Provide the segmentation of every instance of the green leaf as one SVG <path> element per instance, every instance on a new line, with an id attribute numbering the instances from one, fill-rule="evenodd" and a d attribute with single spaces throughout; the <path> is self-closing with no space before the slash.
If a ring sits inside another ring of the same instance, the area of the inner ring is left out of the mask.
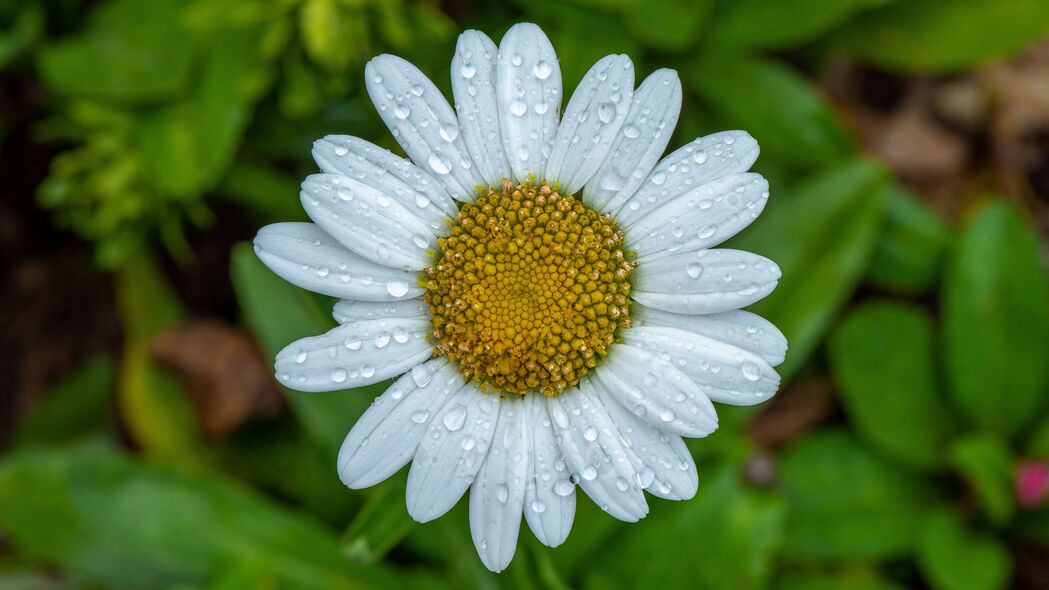
<path id="1" fill-rule="evenodd" d="M 924 310 L 905 304 L 885 301 L 865 304 L 853 310 L 832 336 L 829 349 L 831 367 L 849 418 L 860 436 L 888 457 L 915 468 L 932 469 L 940 466 L 950 437 L 956 429 L 937 382 L 936 352 L 932 320 Z"/>
<path id="2" fill-rule="evenodd" d="M 153 589 L 179 584 L 199 584 L 222 577 L 231 568 L 246 563 L 256 564 L 278 581 L 281 588 L 302 589 L 403 587 L 411 580 L 380 567 L 351 564 L 340 556 L 336 534 L 308 515 L 279 506 L 250 491 L 225 481 L 143 466 L 113 453 L 78 450 L 71 452 L 24 453 L 7 457 L 0 466 L 0 527 L 20 553 L 54 565 L 97 586 L 116 590 Z"/>
<path id="3" fill-rule="evenodd" d="M 262 54 L 260 40 L 261 31 L 254 28 L 229 28 L 215 32 L 215 37 L 207 47 L 207 57 L 197 85 L 189 96 L 145 113 L 136 128 L 138 142 L 146 172 L 156 188 L 167 194 L 184 198 L 194 197 L 216 184 L 229 167 L 251 116 L 254 104 L 269 87 L 272 77 L 270 65 Z"/>
<path id="4" fill-rule="evenodd" d="M 858 283 L 874 245 L 882 213 L 884 174 L 878 167 L 867 161 L 857 160 L 833 166 L 793 188 L 790 194 L 773 196 L 770 209 L 749 228 L 729 242 L 729 246 L 765 255 L 780 265 L 783 275 L 774 293 L 750 308 L 777 325 L 787 337 L 790 346 L 785 363 L 777 369 L 785 381 L 807 360 L 836 313 L 847 300 Z"/>
<path id="5" fill-rule="evenodd" d="M 985 433 L 977 433 L 956 441 L 948 453 L 951 466 L 959 472 L 966 481 L 991 521 L 1002 525 L 1011 519 L 1016 509 L 1013 487 L 1014 478 L 1013 471 L 1015 460 L 1012 452 L 1004 442 L 993 434 Z"/>
<path id="6" fill-rule="evenodd" d="M 679 505 L 667 505 L 652 501 L 652 512 L 646 519 L 628 529 L 629 533 L 607 539 L 611 545 L 605 553 L 599 555 L 601 567 L 588 568 L 588 588 L 676 588 L 737 589 L 764 588 L 772 572 L 773 560 L 782 540 L 783 505 L 780 499 L 771 494 L 747 487 L 737 469 L 724 465 L 704 473 L 696 499 Z"/>
<path id="7" fill-rule="evenodd" d="M 897 186 L 889 188 L 885 208 L 885 223 L 874 250 L 865 280 L 873 285 L 890 290 L 905 293 L 924 293 L 934 287 L 940 276 L 942 263 L 949 238 L 949 230 L 943 219 L 905 190 Z"/>
<path id="8" fill-rule="evenodd" d="M 957 407 L 972 424 L 1006 435 L 1017 434 L 1045 408 L 1049 386 L 1049 291 L 1042 259 L 1042 247 L 1032 228 L 1019 212 L 1002 202 L 991 202 L 984 206 L 967 226 L 947 271 L 943 293 L 944 345 L 949 390 Z"/>
<path id="9" fill-rule="evenodd" d="M 683 50 L 695 44 L 699 37 L 699 33 L 704 27 L 710 8 L 710 0 L 634 0 L 625 4 L 625 22 L 627 27 L 636 38 L 647 45 L 665 51 L 674 52 Z"/>
<path id="10" fill-rule="evenodd" d="M 331 317 L 322 311 L 312 296 L 275 275 L 258 260 L 250 244 L 236 245 L 231 254 L 231 269 L 233 285 L 245 320 L 259 340 L 268 356 L 272 356 L 296 339 L 323 333 L 335 326 Z M 337 452 L 347 432 L 375 397 L 387 388 L 388 382 L 351 390 L 322 393 L 306 393 L 286 391 L 286 396 L 294 412 L 304 427 L 321 446 L 333 454 Z"/>
<path id="11" fill-rule="evenodd" d="M 786 2 L 782 0 L 721 0 L 717 5 L 705 44 L 725 48 L 783 48 L 795 46 L 813 40 L 830 31 L 858 13 L 869 8 L 886 4 L 895 0 L 807 0 L 799 2 Z"/>
<path id="12" fill-rule="evenodd" d="M 18 448 L 52 446 L 62 445 L 101 433 L 110 434 L 115 431 L 115 422 L 112 410 L 116 379 L 116 368 L 112 358 L 100 357 L 88 362 L 50 388 L 28 412 L 20 418 L 12 438 L 12 446 Z"/>
<path id="13" fill-rule="evenodd" d="M 51 90 L 74 97 L 140 103 L 174 95 L 183 89 L 188 81 L 195 50 L 194 39 L 182 25 L 181 13 L 184 3 L 180 0 L 108 0 L 90 13 L 84 35 L 65 39 L 44 48 L 39 55 L 39 71 Z"/>
<path id="14" fill-rule="evenodd" d="M 116 274 L 117 298 L 121 321 L 125 333 L 125 348 L 120 372 L 118 396 L 120 411 L 129 436 L 146 452 L 166 461 L 173 461 L 185 464 L 197 464 L 200 459 L 198 430 L 186 395 L 178 381 L 155 363 L 150 355 L 150 343 L 153 336 L 176 323 L 183 315 L 182 305 L 148 252 L 139 252 Z"/>
<path id="15" fill-rule="evenodd" d="M 1049 33 L 1049 4 L 1043 0 L 906 0 L 891 4 L 882 9 L 869 12 L 840 31 L 836 38 L 836 47 L 864 60 L 885 68 L 921 73 L 955 72 L 995 58 L 1004 57 L 1021 51 Z"/>
<path id="16" fill-rule="evenodd" d="M 366 563 L 376 562 L 381 559 L 413 530 L 415 523 L 407 513 L 404 503 L 407 474 L 403 472 L 376 487 L 347 529 L 342 540 L 343 553 L 350 559 Z"/>
<path id="17" fill-rule="evenodd" d="M 912 549 L 930 493 L 923 480 L 874 456 L 845 431 L 831 430 L 813 435 L 792 446 L 782 457 L 779 465 L 788 504 L 784 552 L 796 558 L 820 560 L 853 560 L 890 558 L 904 555 Z"/>
<path id="18" fill-rule="evenodd" d="M 263 163 L 238 160 L 233 165 L 223 179 L 217 189 L 223 196 L 259 214 L 269 221 L 304 221 L 308 220 L 297 197 L 299 190 L 299 181 L 288 174 Z"/>
<path id="19" fill-rule="evenodd" d="M 0 3 L 0 32 L 0 70 L 6 66 L 19 56 L 37 40 L 43 28 L 44 18 L 44 12 L 40 3 L 34 0 L 21 1 Z"/>
<path id="20" fill-rule="evenodd" d="M 680 69 L 684 83 L 698 94 L 701 99 L 730 124 L 745 129 L 755 137 L 766 154 L 796 165 L 807 166 L 829 162 L 853 152 L 852 142 L 824 98 L 802 77 L 788 68 L 771 61 L 736 54 L 708 53 L 690 61 Z"/>
<path id="21" fill-rule="evenodd" d="M 994 590 L 1006 587 L 1011 574 L 1012 565 L 1008 550 L 995 536 L 970 529 L 950 510 L 938 510 L 926 518 L 918 548 L 918 564 L 931 587 L 937 590 Z"/>
<path id="22" fill-rule="evenodd" d="M 880 578 L 874 573 L 865 571 L 855 572 L 847 572 L 836 575 L 796 574 L 790 574 L 778 580 L 773 586 L 774 590 L 904 590 L 904 587 Z"/>

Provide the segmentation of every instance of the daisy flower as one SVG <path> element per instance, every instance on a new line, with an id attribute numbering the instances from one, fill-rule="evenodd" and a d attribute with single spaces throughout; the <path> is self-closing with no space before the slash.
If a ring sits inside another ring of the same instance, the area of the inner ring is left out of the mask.
<path id="1" fill-rule="evenodd" d="M 534 24 L 516 24 L 496 46 L 484 33 L 471 30 L 460 35 L 451 65 L 454 109 L 431 81 L 410 63 L 391 55 L 377 56 L 364 69 L 368 94 L 410 161 L 356 137 L 332 135 L 315 142 L 312 153 L 321 171 L 304 179 L 300 201 L 314 223 L 278 223 L 262 228 L 254 242 L 258 257 L 273 271 L 296 286 L 334 297 L 337 328 L 292 343 L 276 356 L 276 378 L 289 388 L 310 392 L 358 387 L 397 378 L 351 428 L 338 456 L 338 474 L 350 489 L 377 485 L 410 462 L 406 507 L 415 521 L 429 522 L 450 510 L 468 489 L 471 534 L 482 562 L 493 571 L 503 570 L 514 556 L 522 515 L 539 541 L 554 548 L 566 539 L 574 519 L 577 486 L 612 517 L 633 523 L 648 514 L 645 492 L 672 501 L 694 497 L 698 483 L 696 467 L 682 437 L 705 437 L 718 427 L 713 402 L 753 405 L 775 394 L 787 341 L 772 324 L 742 308 L 770 294 L 781 275 L 775 263 L 754 253 L 712 248 L 752 223 L 769 198 L 766 179 L 747 171 L 759 153 L 755 140 L 741 130 L 702 136 L 661 159 L 679 115 L 683 91 L 675 71 L 658 69 L 635 88 L 635 70 L 627 55 L 608 55 L 590 68 L 562 112 L 562 78 L 549 38 Z"/>

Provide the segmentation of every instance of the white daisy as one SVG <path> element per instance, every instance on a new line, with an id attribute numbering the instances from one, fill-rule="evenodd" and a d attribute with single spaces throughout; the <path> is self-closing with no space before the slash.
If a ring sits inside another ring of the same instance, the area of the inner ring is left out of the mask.
<path id="1" fill-rule="evenodd" d="M 562 82 L 555 51 L 542 31 L 530 23 L 510 28 L 498 47 L 480 31 L 462 33 L 451 66 L 455 110 L 421 71 L 398 57 L 382 54 L 366 66 L 367 92 L 411 162 L 353 136 L 329 136 L 316 142 L 312 153 L 322 172 L 306 178 L 300 201 L 314 223 L 279 223 L 262 228 L 254 242 L 259 258 L 280 276 L 303 288 L 342 299 L 333 309 L 339 328 L 291 343 L 276 358 L 276 376 L 288 387 L 308 392 L 364 386 L 400 376 L 351 429 L 339 453 L 338 470 L 343 483 L 355 489 L 380 483 L 411 461 L 406 502 L 411 517 L 423 523 L 445 514 L 470 487 L 470 528 L 480 558 L 493 572 L 506 568 L 514 554 L 522 515 L 540 542 L 552 547 L 565 541 L 574 518 L 577 485 L 614 518 L 635 522 L 648 513 L 644 491 L 663 499 L 689 499 L 697 492 L 697 470 L 681 437 L 705 437 L 718 426 L 712 401 L 746 406 L 774 395 L 787 341 L 771 323 L 742 309 L 772 292 L 781 274 L 774 262 L 751 253 L 714 247 L 755 220 L 769 197 L 766 180 L 748 171 L 759 151 L 751 136 L 738 130 L 701 137 L 660 160 L 679 115 L 682 92 L 676 72 L 658 69 L 634 91 L 634 69 L 627 55 L 608 55 L 589 70 L 561 116 Z"/>

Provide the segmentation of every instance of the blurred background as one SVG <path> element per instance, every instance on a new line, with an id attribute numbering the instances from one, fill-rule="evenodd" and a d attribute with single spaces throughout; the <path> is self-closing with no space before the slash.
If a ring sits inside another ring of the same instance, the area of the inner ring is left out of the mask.
<path id="1" fill-rule="evenodd" d="M 834 590 L 1049 588 L 1049 293 L 1045 270 L 1049 227 L 1049 2 L 1039 0 L 359 0 L 0 0 L 0 376 L 0 589 L 671 588 Z M 559 53 L 567 93 L 598 57 L 627 52 L 644 75 L 661 66 L 679 70 L 686 93 L 671 149 L 712 130 L 742 128 L 757 137 L 763 153 L 756 167 L 773 185 L 767 212 L 730 245 L 768 255 L 784 269 L 777 291 L 752 309 L 779 325 L 791 343 L 779 396 L 757 408 L 720 407 L 721 428 L 707 440 L 689 441 L 701 473 L 698 497 L 682 504 L 650 499 L 651 515 L 636 526 L 619 523 L 582 498 L 568 543 L 551 551 L 523 531 L 514 562 L 498 577 L 483 568 L 471 543 L 464 504 L 434 523 L 415 525 L 403 508 L 404 473 L 371 490 L 347 491 L 336 477 L 335 456 L 343 436 L 382 386 L 332 394 L 299 394 L 280 389 L 271 377 L 271 356 L 289 341 L 331 328 L 330 302 L 285 284 L 258 263 L 248 243 L 258 228 L 273 221 L 302 219 L 297 184 L 314 169 L 310 142 L 328 133 L 354 134 L 396 150 L 361 85 L 364 62 L 377 53 L 394 52 L 419 65 L 449 94 L 448 66 L 459 30 L 479 27 L 495 39 L 521 19 L 541 24 Z"/>

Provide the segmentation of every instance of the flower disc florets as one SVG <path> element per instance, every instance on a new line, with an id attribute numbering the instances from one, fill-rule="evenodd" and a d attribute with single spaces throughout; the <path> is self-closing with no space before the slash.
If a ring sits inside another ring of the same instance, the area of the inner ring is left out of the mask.
<path id="1" fill-rule="evenodd" d="M 476 202 L 462 206 L 449 236 L 440 239 L 436 263 L 427 269 L 423 282 L 433 319 L 436 355 L 447 355 L 458 363 L 462 373 L 487 389 L 519 394 L 535 390 L 552 397 L 578 382 L 607 352 L 618 329 L 629 327 L 629 275 L 634 267 L 622 249 L 623 233 L 607 215 L 600 215 L 573 197 L 560 195 L 552 186 L 531 183 L 513 184 L 506 180 L 501 188 L 481 190 Z"/>

